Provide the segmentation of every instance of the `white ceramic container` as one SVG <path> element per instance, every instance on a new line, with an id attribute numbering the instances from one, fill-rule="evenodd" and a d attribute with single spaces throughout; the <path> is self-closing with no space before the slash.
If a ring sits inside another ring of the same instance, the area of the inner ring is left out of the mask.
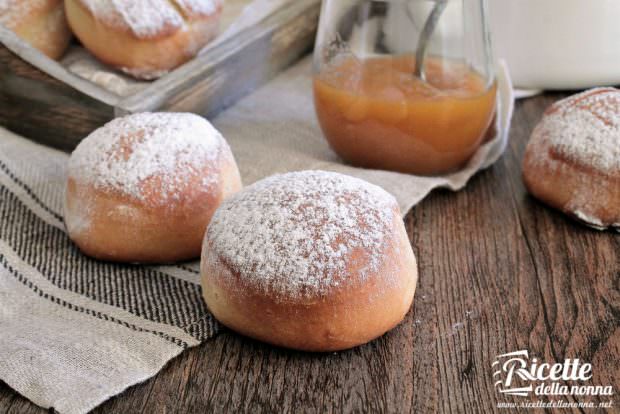
<path id="1" fill-rule="evenodd" d="M 596 86 L 620 84 L 620 0 L 489 0 L 490 23 L 496 57 L 506 59 L 515 86 L 530 89 L 580 89 Z"/>

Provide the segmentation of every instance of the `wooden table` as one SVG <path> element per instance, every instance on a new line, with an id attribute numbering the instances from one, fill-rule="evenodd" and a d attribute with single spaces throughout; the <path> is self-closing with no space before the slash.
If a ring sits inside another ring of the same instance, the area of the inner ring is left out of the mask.
<path id="1" fill-rule="evenodd" d="M 563 95 L 550 94 L 517 102 L 508 151 L 496 165 L 474 178 L 465 190 L 458 193 L 436 191 L 410 213 L 405 221 L 419 262 L 420 276 L 413 309 L 398 328 L 370 344 L 346 352 L 318 355 L 277 349 L 227 332 L 175 359 L 156 377 L 103 404 L 96 412 L 124 413 L 145 412 L 360 412 L 498 412 L 497 402 L 522 402 L 529 398 L 501 396 L 495 389 L 491 365 L 498 354 L 525 349 L 546 363 L 577 357 L 594 365 L 590 385 L 613 385 L 615 397 L 598 398 L 568 397 L 564 401 L 613 401 L 615 407 L 608 411 L 620 412 L 620 234 L 591 230 L 548 208 L 527 195 L 521 179 L 521 160 L 528 137 L 545 107 Z M 0 413 L 26 413 L 42 411 L 0 382 Z M 599 412 L 583 409 L 550 411 Z M 526 412 L 523 408 L 503 412 Z"/>

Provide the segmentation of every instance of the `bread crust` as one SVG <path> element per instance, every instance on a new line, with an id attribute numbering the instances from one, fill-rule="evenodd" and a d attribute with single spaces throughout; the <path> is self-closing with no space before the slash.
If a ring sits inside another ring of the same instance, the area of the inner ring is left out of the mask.
<path id="1" fill-rule="evenodd" d="M 128 25 L 117 22 L 113 23 L 103 20 L 94 14 L 84 5 L 83 0 L 65 0 L 65 9 L 70 27 L 86 48 L 101 61 L 117 68 L 137 78 L 146 79 L 154 79 L 190 60 L 218 33 L 221 7 L 220 2 L 212 14 L 185 11 L 180 14 L 184 21 L 179 25 L 164 23 L 153 32 L 146 35 L 135 34 Z"/>
<path id="2" fill-rule="evenodd" d="M 189 187 L 192 191 L 173 204 L 162 204 L 143 202 L 118 192 L 100 189 L 88 184 L 81 184 L 73 176 L 68 178 L 65 203 L 65 222 L 69 235 L 83 253 L 94 258 L 108 261 L 138 263 L 170 263 L 199 258 L 204 233 L 213 214 L 223 200 L 241 189 L 241 181 L 237 167 L 232 157 L 223 157 L 217 170 L 207 166 L 192 178 Z M 218 182 L 211 191 L 198 191 L 199 183 L 203 176 L 219 176 Z"/>
<path id="3" fill-rule="evenodd" d="M 401 322 L 411 307 L 417 282 L 417 264 L 401 219 L 397 214 L 390 230 L 392 242 L 382 257 L 382 266 L 372 273 L 361 283 L 346 283 L 332 289 L 326 293 L 315 297 L 296 299 L 263 292 L 243 282 L 239 275 L 218 256 L 206 237 L 204 243 L 201 264 L 203 295 L 210 310 L 222 324 L 246 336 L 278 346 L 306 351 L 323 352 L 343 350 L 366 343 L 386 333 Z M 357 271 L 352 263 L 368 262 L 363 257 L 377 252 L 361 251 L 350 262 L 349 272 L 353 274 Z"/>
<path id="4" fill-rule="evenodd" d="M 194 114 L 146 113 L 132 115 L 114 120 L 92 133 L 76 148 L 69 161 L 64 210 L 65 223 L 69 236 L 85 254 L 101 260 L 138 263 L 169 263 L 199 258 L 205 231 L 215 211 L 222 201 L 242 188 L 241 178 L 231 150 L 219 133 L 205 120 Z"/>
<path id="5" fill-rule="evenodd" d="M 606 93 L 620 94 L 620 92 L 611 88 L 605 88 L 589 91 L 566 100 L 547 109 L 541 121 L 534 130 L 525 152 L 523 163 L 523 177 L 526 187 L 531 194 L 550 206 L 559 210 L 579 221 L 591 227 L 602 230 L 609 228 L 620 230 L 620 169 L 604 169 L 577 156 L 570 156 L 557 145 L 568 138 L 563 130 L 551 130 L 545 123 L 550 117 L 561 116 L 564 108 L 574 108 L 585 100 L 597 94 Z M 583 130 L 583 139 L 592 132 Z"/>
<path id="6" fill-rule="evenodd" d="M 19 36 L 52 59 L 59 59 L 65 52 L 72 37 L 66 18 L 62 0 L 24 0 L 20 1 L 9 2 L 6 9 L 0 8 L 0 22 Z"/>
<path id="7" fill-rule="evenodd" d="M 554 153 L 552 149 L 547 148 L 541 144 L 537 144 L 533 135 L 533 143 L 528 146 L 523 163 L 523 178 L 527 189 L 534 196 L 550 206 L 595 229 L 603 230 L 609 227 L 613 227 L 620 230 L 620 174 L 609 175 L 601 173 L 580 165 L 571 160 Z M 541 153 L 547 153 L 548 161 L 542 164 L 534 160 Z"/>

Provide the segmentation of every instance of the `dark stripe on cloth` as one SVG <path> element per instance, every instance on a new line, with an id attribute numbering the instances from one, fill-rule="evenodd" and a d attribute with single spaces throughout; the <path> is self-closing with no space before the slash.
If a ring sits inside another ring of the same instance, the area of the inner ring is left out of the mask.
<path id="1" fill-rule="evenodd" d="M 177 265 L 178 268 L 186 271 L 191 273 L 199 275 L 200 273 L 200 272 L 196 270 L 191 268 L 191 267 L 184 265 Z"/>
<path id="2" fill-rule="evenodd" d="M 84 256 L 74 245 L 64 232 L 42 220 L 24 204 L 7 188 L 0 184 L 0 238 L 10 245 L 21 259 L 36 269 L 47 279 L 57 287 L 83 295 L 98 302 L 117 307 L 148 320 L 181 328 L 200 341 L 210 338 L 218 331 L 217 324 L 207 309 L 202 299 L 200 286 L 146 267 L 102 262 Z"/>
<path id="3" fill-rule="evenodd" d="M 0 170 L 4 171 L 9 177 L 31 197 L 34 202 L 47 212 L 53 216 L 57 219 L 61 221 L 63 220 L 62 216 L 58 213 L 43 203 L 30 187 L 17 177 L 1 159 L 0 162 Z"/>
<path id="4" fill-rule="evenodd" d="M 43 298 L 70 310 L 86 314 L 93 317 L 118 324 L 134 331 L 140 332 L 151 333 L 185 349 L 189 346 L 185 341 L 162 332 L 152 330 L 144 329 L 98 311 L 72 304 L 64 300 L 44 292 L 36 285 L 10 265 L 4 255 L 0 252 L 0 264 L 16 279 L 22 284 Z"/>

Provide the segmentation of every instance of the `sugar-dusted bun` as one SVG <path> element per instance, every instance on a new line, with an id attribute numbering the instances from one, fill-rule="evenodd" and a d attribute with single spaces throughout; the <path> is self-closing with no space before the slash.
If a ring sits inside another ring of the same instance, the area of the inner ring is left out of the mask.
<path id="1" fill-rule="evenodd" d="M 224 199 L 241 188 L 240 176 L 233 156 L 223 137 L 205 120 L 197 115 L 181 113 L 142 113 L 113 120 L 84 139 L 72 154 L 69 162 L 65 209 L 65 222 L 69 235 L 83 252 L 98 259 L 126 262 L 153 263 L 165 263 L 197 258 L 200 254 L 202 239 L 213 212 Z"/>
<path id="2" fill-rule="evenodd" d="M 397 325 L 408 311 L 413 299 L 417 278 L 417 266 L 395 199 L 380 188 L 361 180 L 340 174 L 318 171 L 306 171 L 273 176 L 251 185 L 223 203 L 213 217 L 204 239 L 201 266 L 203 294 L 209 309 L 221 323 L 242 334 L 279 346 L 308 351 L 331 351 L 349 348 L 365 343 L 383 334 Z"/>
<path id="3" fill-rule="evenodd" d="M 118 68 L 136 77 L 148 79 L 156 78 L 194 57 L 202 47 L 217 35 L 222 5 L 220 0 L 66 0 L 65 4 L 68 21 L 75 34 L 89 51 L 102 61 Z"/>
<path id="4" fill-rule="evenodd" d="M 13 31 L 27 42 L 51 58 L 56 59 L 60 58 L 65 51 L 71 39 L 71 33 L 67 24 L 62 0 L 0 0 L 0 24 Z"/>
<path id="5" fill-rule="evenodd" d="M 525 154 L 523 169 L 524 181 L 529 191 L 536 197 L 553 207 L 559 209 L 590 226 L 599 229 L 614 227 L 620 230 L 620 90 L 613 88 L 597 88 L 570 97 L 553 104 L 545 113 L 541 121 L 534 130 Z"/>

